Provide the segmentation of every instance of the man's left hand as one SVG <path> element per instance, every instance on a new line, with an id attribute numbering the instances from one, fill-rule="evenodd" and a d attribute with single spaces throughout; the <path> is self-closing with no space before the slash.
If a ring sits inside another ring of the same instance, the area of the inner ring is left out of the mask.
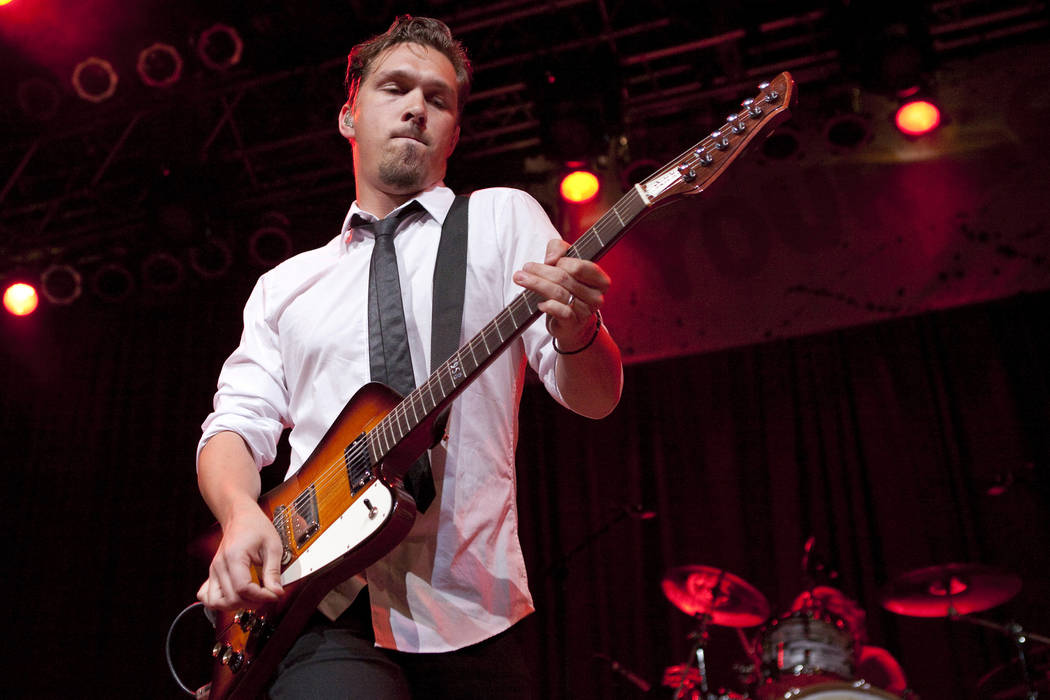
<path id="1" fill-rule="evenodd" d="M 570 351 L 583 347 L 591 339 L 596 327 L 595 312 L 604 304 L 604 295 L 610 285 L 610 277 L 594 262 L 564 256 L 570 244 L 560 239 L 553 239 L 547 244 L 544 263 L 527 262 L 521 271 L 515 273 L 513 279 L 515 283 L 544 297 L 538 308 L 547 314 L 547 330 L 556 340 L 559 348 Z"/>

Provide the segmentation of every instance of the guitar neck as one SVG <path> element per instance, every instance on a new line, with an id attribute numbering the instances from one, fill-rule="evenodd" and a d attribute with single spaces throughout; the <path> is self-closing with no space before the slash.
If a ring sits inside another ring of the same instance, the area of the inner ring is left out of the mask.
<path id="1" fill-rule="evenodd" d="M 531 290 L 524 290 L 491 321 L 433 372 L 424 383 L 405 396 L 401 403 L 381 420 L 369 434 L 368 441 L 373 464 L 378 464 L 400 442 L 413 431 L 432 424 L 435 418 L 516 338 L 541 314 L 537 306 L 545 299 Z M 629 225 L 645 211 L 649 204 L 637 188 L 632 188 L 567 250 L 565 256 L 594 261 L 599 259 L 623 236 Z M 403 474 L 388 474 L 400 478 Z"/>
<path id="2" fill-rule="evenodd" d="M 771 81 L 759 85 L 759 94 L 742 102 L 742 109 L 730 114 L 726 123 L 628 192 L 568 249 L 566 256 L 595 261 L 600 259 L 622 236 L 633 221 L 649 208 L 679 197 L 698 194 L 719 177 L 753 140 L 789 116 L 789 107 L 795 102 L 794 79 L 785 71 Z M 538 307 L 543 298 L 527 289 L 520 294 L 494 319 L 430 375 L 422 385 L 411 392 L 368 433 L 368 444 L 373 464 L 379 464 L 398 444 L 415 431 L 432 427 L 436 418 L 467 385 L 540 314 Z M 407 470 L 409 464 L 388 466 L 388 470 Z M 400 478 L 404 473 L 390 473 Z"/>

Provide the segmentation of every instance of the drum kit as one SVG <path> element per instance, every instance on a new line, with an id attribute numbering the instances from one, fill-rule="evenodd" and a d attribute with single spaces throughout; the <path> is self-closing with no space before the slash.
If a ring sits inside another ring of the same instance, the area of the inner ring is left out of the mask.
<path id="1" fill-rule="evenodd" d="M 740 577 L 716 567 L 694 565 L 671 568 L 661 581 L 664 594 L 674 606 L 697 621 L 687 662 L 666 668 L 662 684 L 674 691 L 674 700 L 895 700 L 918 698 L 908 688 L 903 672 L 889 653 L 878 647 L 866 646 L 863 609 L 838 589 L 825 585 L 811 585 L 797 597 L 788 611 L 770 620 L 770 604 L 760 591 Z M 972 616 L 1011 600 L 1021 589 L 1021 579 L 978 564 L 948 564 L 911 571 L 891 581 L 881 592 L 880 603 L 889 611 L 903 616 L 948 618 L 995 630 L 1013 640 L 1018 658 L 986 674 L 977 687 L 979 697 L 989 700 L 1050 698 L 1050 646 L 1029 650 L 1028 643 L 1050 644 L 1050 638 L 1031 633 L 1014 623 L 1004 625 Z M 710 627 L 734 628 L 748 662 L 736 665 L 744 694 L 709 687 L 708 676 Z M 759 626 L 757 634 L 749 640 L 743 629 Z M 808 542 L 803 568 L 811 546 Z"/>

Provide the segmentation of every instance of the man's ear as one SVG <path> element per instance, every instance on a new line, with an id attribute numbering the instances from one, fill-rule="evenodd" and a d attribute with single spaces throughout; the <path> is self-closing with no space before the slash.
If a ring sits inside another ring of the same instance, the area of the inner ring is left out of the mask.
<path id="1" fill-rule="evenodd" d="M 343 105 L 340 111 L 338 121 L 338 128 L 341 135 L 348 140 L 352 140 L 355 136 L 355 132 L 352 112 L 349 103 Z"/>

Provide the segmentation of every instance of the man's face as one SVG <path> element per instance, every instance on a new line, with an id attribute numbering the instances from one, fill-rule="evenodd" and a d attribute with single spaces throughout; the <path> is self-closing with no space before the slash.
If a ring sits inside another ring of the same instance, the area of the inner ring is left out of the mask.
<path id="1" fill-rule="evenodd" d="M 361 83 L 351 111 L 353 125 L 339 128 L 353 143 L 355 174 L 367 185 L 391 194 L 415 194 L 444 178 L 447 160 L 459 137 L 456 74 L 451 62 L 438 50 L 412 43 L 402 43 L 389 48 L 378 57 Z"/>

